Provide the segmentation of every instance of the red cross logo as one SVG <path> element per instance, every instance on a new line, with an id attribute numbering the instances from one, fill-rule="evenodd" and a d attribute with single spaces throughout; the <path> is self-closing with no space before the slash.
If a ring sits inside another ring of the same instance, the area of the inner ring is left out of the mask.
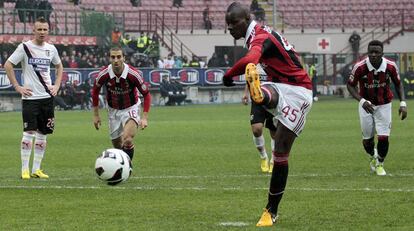
<path id="1" fill-rule="evenodd" d="M 320 51 L 327 52 L 325 51 L 330 51 L 331 44 L 330 39 L 329 37 L 321 37 L 323 38 L 318 38 L 317 41 L 317 50 Z"/>
<path id="2" fill-rule="evenodd" d="M 318 45 L 322 47 L 323 50 L 325 50 L 327 46 L 328 47 L 329 46 L 329 42 L 324 39 L 322 39 L 321 42 L 318 43 Z"/>

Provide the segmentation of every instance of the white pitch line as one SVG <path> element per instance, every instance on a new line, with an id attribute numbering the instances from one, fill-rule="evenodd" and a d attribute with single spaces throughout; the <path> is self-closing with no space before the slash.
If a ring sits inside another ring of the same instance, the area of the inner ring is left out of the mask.
<path id="1" fill-rule="evenodd" d="M 241 227 L 248 226 L 249 224 L 249 223 L 237 221 L 238 222 L 220 222 L 219 225 L 222 226 L 228 226 Z"/>
<path id="2" fill-rule="evenodd" d="M 246 175 L 241 174 L 242 175 L 184 175 L 170 175 L 148 176 L 131 176 L 130 179 L 205 179 L 238 178 L 258 178 L 269 177 L 271 174 L 262 174 L 258 175 L 250 174 L 252 175 L 244 174 Z M 307 174 L 295 174 L 289 175 L 289 178 L 311 178 L 316 177 L 314 178 L 331 177 L 366 177 L 375 175 L 373 174 L 332 174 L 328 173 L 326 174 L 311 173 Z M 414 173 L 401 173 L 399 174 L 387 174 L 386 178 L 387 177 L 414 177 Z M 78 180 L 83 177 L 79 176 L 79 178 L 61 178 L 57 177 L 57 178 L 52 177 L 47 181 L 65 181 Z M 1 179 L 0 182 L 12 182 L 16 181 L 16 179 Z"/>
<path id="3" fill-rule="evenodd" d="M 232 187 L 227 187 L 219 188 L 213 187 L 209 188 L 205 187 L 161 187 L 145 186 L 141 187 L 137 186 L 136 187 L 116 186 L 81 186 L 47 185 L 37 186 L 15 185 L 0 185 L 0 188 L 5 189 L 64 189 L 87 190 L 127 190 L 148 191 L 159 190 L 182 191 L 205 191 L 210 190 L 215 191 L 219 190 L 232 191 L 247 191 L 268 190 L 268 188 L 254 188 Z M 409 193 L 414 192 L 413 188 L 402 189 L 402 188 L 397 189 L 381 188 L 313 188 L 307 187 L 303 188 L 295 187 L 289 187 L 286 190 L 298 191 L 335 192 L 398 192 Z"/>

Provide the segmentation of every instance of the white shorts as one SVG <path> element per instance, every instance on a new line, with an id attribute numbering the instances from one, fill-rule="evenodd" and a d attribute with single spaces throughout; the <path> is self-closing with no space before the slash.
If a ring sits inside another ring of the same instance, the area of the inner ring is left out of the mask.
<path id="1" fill-rule="evenodd" d="M 391 112 L 392 106 L 391 102 L 387 104 L 376 106 L 374 106 L 374 113 L 372 114 L 367 113 L 362 107 L 360 102 L 358 107 L 359 111 L 360 123 L 361 124 L 362 134 L 363 139 L 369 139 L 374 137 L 376 130 L 377 135 L 388 136 L 390 135 L 392 114 Z"/>
<path id="2" fill-rule="evenodd" d="M 310 110 L 313 102 L 312 94 L 312 90 L 307 89 L 303 87 L 296 86 L 280 83 L 273 83 L 267 82 L 262 85 L 270 85 L 279 93 L 278 106 L 274 109 L 272 114 L 275 116 L 273 120 L 276 127 L 278 122 L 282 123 L 285 126 L 292 131 L 298 136 L 302 131 L 304 127 L 306 121 L 306 117 Z"/>
<path id="3" fill-rule="evenodd" d="M 138 123 L 140 119 L 140 104 L 138 103 L 128 108 L 120 110 L 109 107 L 108 108 L 109 127 L 110 135 L 111 139 L 115 139 L 123 135 L 123 129 L 128 120 L 132 119 L 133 120 L 138 124 Z"/>

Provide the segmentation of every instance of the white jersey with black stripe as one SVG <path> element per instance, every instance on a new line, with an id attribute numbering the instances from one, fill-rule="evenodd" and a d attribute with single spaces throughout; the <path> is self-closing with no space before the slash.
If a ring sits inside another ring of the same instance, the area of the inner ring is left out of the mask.
<path id="1" fill-rule="evenodd" d="M 35 45 L 31 40 L 20 44 L 10 57 L 9 56 L 8 60 L 15 65 L 21 62 L 22 70 L 22 85 L 32 90 L 32 96 L 26 97 L 22 95 L 22 99 L 38 99 L 47 98 L 51 97 L 46 91 L 45 87 L 52 85 L 50 73 L 50 64 L 52 63 L 56 65 L 62 62 L 61 61 L 57 50 L 55 46 L 49 43 L 45 43 L 41 46 Z M 27 46 L 29 53 L 30 51 L 31 58 L 29 58 L 25 51 L 23 44 Z M 37 72 L 40 76 L 35 73 Z"/>

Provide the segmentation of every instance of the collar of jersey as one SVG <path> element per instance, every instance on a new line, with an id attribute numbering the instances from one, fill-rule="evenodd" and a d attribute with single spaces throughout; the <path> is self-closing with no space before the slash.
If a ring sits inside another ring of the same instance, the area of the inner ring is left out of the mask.
<path id="1" fill-rule="evenodd" d="M 382 61 L 380 67 L 377 69 L 376 70 L 374 66 L 373 68 L 373 66 L 370 62 L 368 57 L 366 58 L 367 60 L 366 59 L 367 66 L 369 71 L 373 71 L 373 69 L 375 74 L 379 72 L 385 72 L 386 70 L 386 62 L 382 56 Z"/>
<path id="2" fill-rule="evenodd" d="M 251 37 L 254 35 L 255 31 L 254 29 L 257 24 L 258 23 L 254 20 L 252 20 L 248 28 L 246 33 L 245 38 L 244 48 L 247 48 L 248 44 L 249 45 Z"/>
<path id="3" fill-rule="evenodd" d="M 124 78 L 124 79 L 126 78 L 128 73 L 129 67 L 126 63 L 122 63 L 124 64 L 124 69 L 120 77 L 120 78 Z M 112 64 L 110 64 L 108 68 L 108 72 L 110 76 L 111 79 L 116 77 L 115 73 L 114 73 L 112 68 Z"/>

